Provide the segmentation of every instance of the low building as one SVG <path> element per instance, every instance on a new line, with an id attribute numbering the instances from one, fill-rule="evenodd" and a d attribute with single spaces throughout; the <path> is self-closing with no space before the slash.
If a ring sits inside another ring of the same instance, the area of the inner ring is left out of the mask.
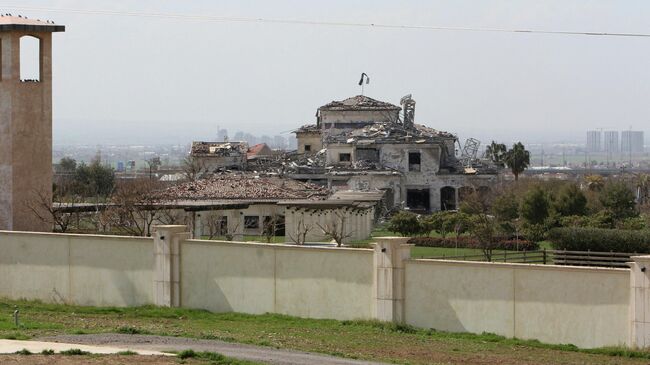
<path id="1" fill-rule="evenodd" d="M 192 143 L 191 153 L 191 157 L 197 161 L 204 169 L 211 172 L 228 169 L 231 170 L 244 170 L 246 166 L 248 149 L 248 144 L 245 142 L 204 142 L 196 141 Z"/>

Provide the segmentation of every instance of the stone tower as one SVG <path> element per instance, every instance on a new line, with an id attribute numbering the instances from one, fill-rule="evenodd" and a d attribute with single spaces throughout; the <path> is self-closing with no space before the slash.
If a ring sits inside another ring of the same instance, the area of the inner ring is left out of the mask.
<path id="1" fill-rule="evenodd" d="M 39 210 L 46 216 L 43 204 L 38 205 L 37 200 L 51 202 L 52 184 L 52 69 L 51 65 L 52 32 L 62 32 L 66 27 L 44 21 L 28 19 L 24 17 L 0 16 L 0 230 L 50 231 L 52 227 L 38 218 L 33 209 Z M 39 68 L 39 79 L 21 80 L 20 63 L 20 46 L 22 37 L 34 37 L 39 44 L 38 60 Z"/>

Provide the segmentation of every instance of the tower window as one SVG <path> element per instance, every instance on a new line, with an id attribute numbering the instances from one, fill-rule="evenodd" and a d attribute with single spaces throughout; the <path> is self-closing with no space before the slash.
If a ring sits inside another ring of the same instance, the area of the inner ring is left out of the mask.
<path id="1" fill-rule="evenodd" d="M 41 80 L 41 62 L 40 39 L 32 36 L 24 36 L 20 38 L 20 80 L 24 82 L 37 82 Z"/>
<path id="2" fill-rule="evenodd" d="M 306 152 L 310 152 L 311 150 L 311 145 L 304 145 L 304 151 Z"/>
<path id="3" fill-rule="evenodd" d="M 339 162 L 351 162 L 351 154 L 349 153 L 339 153 Z"/>

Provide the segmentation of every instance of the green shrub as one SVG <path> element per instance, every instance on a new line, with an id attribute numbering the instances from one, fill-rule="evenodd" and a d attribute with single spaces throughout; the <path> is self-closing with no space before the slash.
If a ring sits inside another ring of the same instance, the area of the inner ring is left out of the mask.
<path id="1" fill-rule="evenodd" d="M 91 352 L 80 350 L 82 349 L 75 348 L 73 349 L 72 349 L 61 351 L 60 352 L 61 355 L 73 356 L 80 355 L 89 355 L 90 353 Z"/>
<path id="2" fill-rule="evenodd" d="M 604 252 L 615 251 L 613 252 L 650 253 L 650 231 L 646 230 L 644 231 L 609 229 L 595 228 L 564 227 L 562 228 L 555 228 L 549 231 L 548 238 L 552 243 L 553 249 L 576 251 L 587 251 L 587 250 Z"/>
<path id="3" fill-rule="evenodd" d="M 55 351 L 51 349 L 43 349 L 41 352 L 42 355 L 47 355 L 45 356 L 54 355 Z"/>
<path id="4" fill-rule="evenodd" d="M 400 211 L 393 216 L 390 221 L 387 228 L 390 231 L 395 232 L 405 237 L 409 236 L 418 235 L 422 233 L 423 229 L 417 215 L 411 212 L 404 211 Z"/>
<path id="5" fill-rule="evenodd" d="M 22 350 L 16 351 L 15 355 L 16 354 L 21 355 L 31 355 L 32 353 L 32 352 L 24 348 Z"/>
<path id="6" fill-rule="evenodd" d="M 188 350 L 184 350 L 177 354 L 180 359 L 194 358 L 198 356 L 196 352 L 195 351 L 191 349 L 186 349 Z"/>
<path id="7" fill-rule="evenodd" d="M 412 238 L 407 242 L 419 247 L 467 248 L 481 249 L 483 246 L 479 241 L 474 238 L 466 236 L 456 239 L 432 237 L 416 237 Z M 530 251 L 539 249 L 539 244 L 522 239 L 517 240 L 513 239 L 502 238 L 495 241 L 493 249 L 500 250 L 511 250 Z"/>

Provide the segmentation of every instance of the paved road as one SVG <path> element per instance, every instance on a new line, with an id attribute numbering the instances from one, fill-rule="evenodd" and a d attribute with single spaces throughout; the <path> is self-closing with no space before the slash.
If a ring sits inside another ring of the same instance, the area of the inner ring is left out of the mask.
<path id="1" fill-rule="evenodd" d="M 0 354 L 13 354 L 24 349 L 25 349 L 33 353 L 40 353 L 44 350 L 53 350 L 58 353 L 59 352 L 72 349 L 77 349 L 95 354 L 114 354 L 129 350 L 137 353 L 141 355 L 156 355 L 160 356 L 165 355 L 170 355 L 158 351 L 154 351 L 143 349 L 136 349 L 130 346 L 116 347 L 85 345 L 74 343 L 49 342 L 37 341 L 2 340 L 1 340 L 0 341 Z"/>
<path id="2" fill-rule="evenodd" d="M 279 365 L 300 365 L 311 364 L 334 365 L 380 365 L 380 363 L 341 358 L 319 354 L 278 349 L 212 340 L 205 340 L 176 337 L 118 334 L 91 334 L 89 335 L 67 335 L 43 338 L 39 340 L 103 346 L 136 348 L 145 350 L 162 351 L 179 351 L 190 349 L 197 351 L 206 351 L 219 353 L 230 357 Z"/>

